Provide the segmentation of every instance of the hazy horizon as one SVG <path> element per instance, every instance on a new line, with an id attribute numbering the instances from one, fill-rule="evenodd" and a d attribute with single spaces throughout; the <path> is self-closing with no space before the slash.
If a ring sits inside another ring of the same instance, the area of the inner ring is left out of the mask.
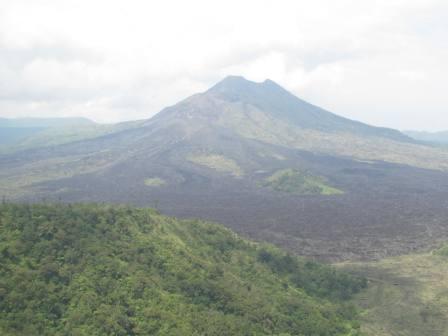
<path id="1" fill-rule="evenodd" d="M 448 129 L 448 97 L 445 93 L 444 86 L 448 71 L 448 44 L 445 39 L 448 23 L 443 14 L 448 11 L 448 3 L 432 0 L 358 2 L 354 0 L 334 1 L 322 0 L 311 3 L 303 1 L 285 1 L 280 5 L 273 1 L 257 1 L 216 3 L 207 1 L 169 1 L 156 5 L 142 1 L 125 3 L 118 1 L 41 1 L 7 0 L 0 2 L 0 117 L 85 117 L 103 124 L 150 118 L 162 109 L 198 92 L 202 92 L 228 75 L 240 75 L 257 82 L 270 78 L 300 98 L 342 116 L 372 125 L 405 130 L 440 131 Z"/>

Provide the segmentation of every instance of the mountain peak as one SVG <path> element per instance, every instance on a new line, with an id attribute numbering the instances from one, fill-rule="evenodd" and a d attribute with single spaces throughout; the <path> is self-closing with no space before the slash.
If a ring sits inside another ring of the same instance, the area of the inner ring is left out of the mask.
<path id="1" fill-rule="evenodd" d="M 220 81 L 220 83 L 229 82 L 251 82 L 251 81 L 240 75 L 229 75 Z"/>
<path id="2" fill-rule="evenodd" d="M 276 95 L 287 91 L 270 79 L 267 79 L 262 82 L 255 82 L 247 79 L 241 76 L 228 76 L 208 90 L 207 93 L 210 93 L 214 95 L 218 95 L 232 101 L 237 101 L 258 100 L 267 95 Z"/>
<path id="3" fill-rule="evenodd" d="M 242 76 L 234 75 L 229 75 L 213 86 L 209 91 L 218 91 L 224 89 L 241 89 L 245 87 L 247 88 L 252 87 L 252 88 L 259 87 L 257 88 L 264 87 L 282 87 L 270 79 L 266 79 L 262 82 L 257 82 L 249 80 Z"/>
<path id="4" fill-rule="evenodd" d="M 248 106 L 256 109 L 269 118 L 283 122 L 300 129 L 309 129 L 324 132 L 357 134 L 363 136 L 371 136 L 382 137 L 398 141 L 413 142 L 410 138 L 395 130 L 375 127 L 339 116 L 302 100 L 270 79 L 259 82 L 250 81 L 241 76 L 228 76 L 202 94 L 193 96 L 182 103 L 165 110 L 160 116 L 169 115 L 181 116 L 184 121 L 196 116 L 206 120 L 213 120 L 219 115 L 226 119 L 229 110 L 243 115 Z"/>
<path id="5" fill-rule="evenodd" d="M 344 118 L 302 100 L 291 93 L 275 82 L 268 78 L 262 82 L 256 82 L 248 80 L 241 76 L 228 76 L 214 86 L 206 92 L 207 95 L 218 96 L 219 98 L 231 103 L 236 102 L 251 105 L 266 113 L 271 117 L 279 119 L 303 129 L 311 129 L 328 132 L 345 132 L 363 135 L 376 136 L 389 138 L 395 140 L 409 142 L 411 139 L 397 131 L 389 129 L 374 127 L 359 122 Z"/>
<path id="6" fill-rule="evenodd" d="M 230 90 L 240 90 L 250 86 L 252 86 L 258 84 L 249 80 L 248 80 L 242 76 L 237 76 L 231 75 L 226 77 L 209 89 L 208 92 L 222 92 Z"/>
<path id="7" fill-rule="evenodd" d="M 261 84 L 268 85 L 274 85 L 279 86 L 277 83 L 270 79 L 265 79 L 263 83 Z"/>

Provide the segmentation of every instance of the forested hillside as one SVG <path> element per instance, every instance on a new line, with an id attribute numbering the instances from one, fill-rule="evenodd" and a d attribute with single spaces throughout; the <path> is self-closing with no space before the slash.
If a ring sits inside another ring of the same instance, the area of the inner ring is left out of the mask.
<path id="1" fill-rule="evenodd" d="M 345 301 L 365 286 L 365 281 L 312 262 L 300 260 L 271 247 L 246 241 L 219 225 L 194 220 L 182 221 L 163 216 L 153 210 L 118 206 L 90 205 L 20 205 L 0 204 L 0 335 L 274 335 L 359 335 L 356 311 Z"/>

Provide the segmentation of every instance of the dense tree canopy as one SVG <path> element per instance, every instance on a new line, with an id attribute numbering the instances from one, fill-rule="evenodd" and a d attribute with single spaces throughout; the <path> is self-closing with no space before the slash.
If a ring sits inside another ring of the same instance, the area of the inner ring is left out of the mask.
<path id="1" fill-rule="evenodd" d="M 359 335 L 355 311 L 345 300 L 365 286 L 365 281 L 312 262 L 306 262 L 286 254 L 272 247 L 253 243 L 240 238 L 222 226 L 195 220 L 182 221 L 163 216 L 151 209 L 140 209 L 123 206 L 87 205 L 28 205 L 4 204 L 0 207 L 0 335 L 200 335 Z"/>

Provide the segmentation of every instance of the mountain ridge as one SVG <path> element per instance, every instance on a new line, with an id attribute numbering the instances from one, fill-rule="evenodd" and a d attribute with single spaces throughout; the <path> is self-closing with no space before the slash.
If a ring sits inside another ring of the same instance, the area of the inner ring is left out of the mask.
<path id="1" fill-rule="evenodd" d="M 224 79 L 205 92 L 205 94 L 216 94 L 231 101 L 242 101 L 256 106 L 263 110 L 268 110 L 270 114 L 275 117 L 279 117 L 299 127 L 327 131 L 352 132 L 367 135 L 380 136 L 400 141 L 411 142 L 415 141 L 400 132 L 389 128 L 371 126 L 361 122 L 342 117 L 307 102 L 297 97 L 272 80 L 267 79 L 259 83 L 250 81 L 241 76 L 229 76 Z"/>
<path id="2" fill-rule="evenodd" d="M 414 249 L 424 249 L 435 244 L 448 235 L 444 225 L 448 210 L 444 200 L 448 198 L 448 151 L 426 145 L 393 138 L 394 134 L 339 117 L 300 100 L 271 81 L 257 83 L 231 77 L 212 88 L 164 109 L 149 120 L 95 137 L 41 148 L 33 148 L 0 155 L 0 195 L 7 199 L 36 202 L 45 199 L 64 202 L 88 201 L 135 204 L 141 206 L 155 205 L 168 214 L 183 217 L 198 217 L 220 222 L 249 237 L 273 242 L 294 252 L 322 259 L 341 260 L 356 258 L 370 259 Z M 289 122 L 290 113 L 304 118 L 310 128 L 299 127 L 299 121 Z M 421 221 L 428 221 L 432 234 L 428 235 Z"/>

